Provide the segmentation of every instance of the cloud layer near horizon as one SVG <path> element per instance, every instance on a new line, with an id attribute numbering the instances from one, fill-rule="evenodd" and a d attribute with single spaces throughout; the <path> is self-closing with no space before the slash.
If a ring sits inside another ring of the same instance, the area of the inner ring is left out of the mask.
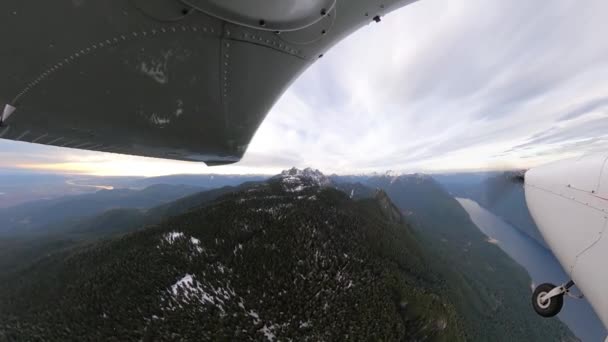
<path id="1" fill-rule="evenodd" d="M 608 150 L 608 41 L 604 36 L 608 29 L 608 2 L 599 0 L 580 2 L 568 0 L 543 1 L 422 0 L 386 16 L 381 23 L 366 26 L 332 49 L 297 80 L 273 108 L 255 136 L 243 161 L 235 166 L 210 168 L 190 163 L 178 163 L 35 146 L 1 141 L 3 166 L 26 165 L 40 167 L 54 163 L 58 169 L 81 166 L 84 173 L 90 168 L 106 174 L 147 173 L 159 174 L 191 172 L 251 172 L 268 173 L 292 166 L 309 166 L 340 173 L 392 170 L 422 171 L 507 167 L 525 167 L 549 160 L 583 153 Z"/>

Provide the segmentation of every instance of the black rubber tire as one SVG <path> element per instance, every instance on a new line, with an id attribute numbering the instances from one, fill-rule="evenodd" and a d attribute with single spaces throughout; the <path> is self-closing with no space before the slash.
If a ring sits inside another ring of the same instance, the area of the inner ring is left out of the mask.
<path id="1" fill-rule="evenodd" d="M 541 294 L 545 294 L 549 292 L 557 286 L 549 283 L 545 283 L 538 286 L 535 290 L 532 296 L 532 303 L 533 307 L 537 314 L 543 317 L 553 317 L 558 314 L 561 310 L 563 306 L 563 294 L 561 295 L 550 298 L 548 304 L 541 305 L 538 298 Z"/>

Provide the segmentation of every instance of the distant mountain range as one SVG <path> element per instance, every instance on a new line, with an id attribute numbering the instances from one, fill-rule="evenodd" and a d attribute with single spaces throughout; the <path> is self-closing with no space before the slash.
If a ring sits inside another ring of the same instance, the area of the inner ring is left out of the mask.
<path id="1" fill-rule="evenodd" d="M 0 234 L 12 234 L 10 235 L 37 233 L 48 231 L 50 226 L 63 225 L 69 225 L 79 219 L 103 213 L 108 210 L 124 208 L 145 209 L 175 200 L 181 197 L 204 190 L 204 188 L 182 185 L 173 185 L 157 184 L 141 190 L 122 189 L 102 190 L 92 193 L 74 196 L 68 196 L 47 200 L 42 200 L 31 202 L 8 208 L 0 208 Z"/>
<path id="2" fill-rule="evenodd" d="M 157 177 L 127 177 L 54 174 L 13 169 L 0 169 L 0 208 L 6 208 L 41 199 L 55 199 L 61 197 L 92 193 L 100 189 L 126 188 L 140 190 L 149 186 L 161 184 L 172 185 L 187 185 L 206 189 L 217 188 L 225 186 L 235 186 L 248 181 L 258 181 L 267 179 L 269 175 L 247 175 L 191 174 L 173 175 Z"/>
<path id="3" fill-rule="evenodd" d="M 180 174 L 176 175 L 143 178 L 135 180 L 129 183 L 129 187 L 142 188 L 157 184 L 180 185 L 187 185 L 209 189 L 227 186 L 237 186 L 245 182 L 264 181 L 270 177 L 266 175 L 232 175 L 210 174 Z"/>
<path id="4" fill-rule="evenodd" d="M 435 179 L 425 175 L 380 175 L 365 177 L 328 176 L 311 169 L 300 170 L 293 168 L 271 178 L 194 193 L 160 205 L 142 208 L 116 208 L 81 219 L 67 230 L 56 227 L 46 239 L 15 237 L 0 238 L 0 258 L 22 264 L 0 270 L 0 339 L 103 340 L 120 335 L 120 340 L 338 340 L 351 339 L 456 341 L 463 340 L 516 341 L 534 340 L 567 341 L 576 339 L 559 320 L 538 318 L 529 306 L 530 280 L 525 271 L 482 235 L 459 204 Z M 156 199 L 168 197 L 150 193 Z"/>

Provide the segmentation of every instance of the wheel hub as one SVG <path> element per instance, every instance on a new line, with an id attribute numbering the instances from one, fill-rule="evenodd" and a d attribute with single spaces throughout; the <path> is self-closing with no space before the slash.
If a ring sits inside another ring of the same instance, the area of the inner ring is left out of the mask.
<path id="1" fill-rule="evenodd" d="M 543 299 L 547 294 L 547 292 L 540 292 L 537 297 L 537 304 L 540 308 L 545 309 L 546 309 L 550 306 L 551 300 L 552 299 Z"/>

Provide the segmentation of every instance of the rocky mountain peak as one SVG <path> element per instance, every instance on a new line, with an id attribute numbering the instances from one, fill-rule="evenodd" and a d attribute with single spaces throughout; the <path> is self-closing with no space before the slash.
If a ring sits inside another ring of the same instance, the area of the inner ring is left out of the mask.
<path id="1" fill-rule="evenodd" d="M 321 187 L 326 187 L 332 184 L 331 180 L 320 171 L 316 169 L 306 168 L 302 170 L 295 167 L 290 168 L 292 169 L 284 170 L 278 175 L 271 178 L 281 182 L 287 191 L 300 191 L 308 187 L 316 186 Z"/>

